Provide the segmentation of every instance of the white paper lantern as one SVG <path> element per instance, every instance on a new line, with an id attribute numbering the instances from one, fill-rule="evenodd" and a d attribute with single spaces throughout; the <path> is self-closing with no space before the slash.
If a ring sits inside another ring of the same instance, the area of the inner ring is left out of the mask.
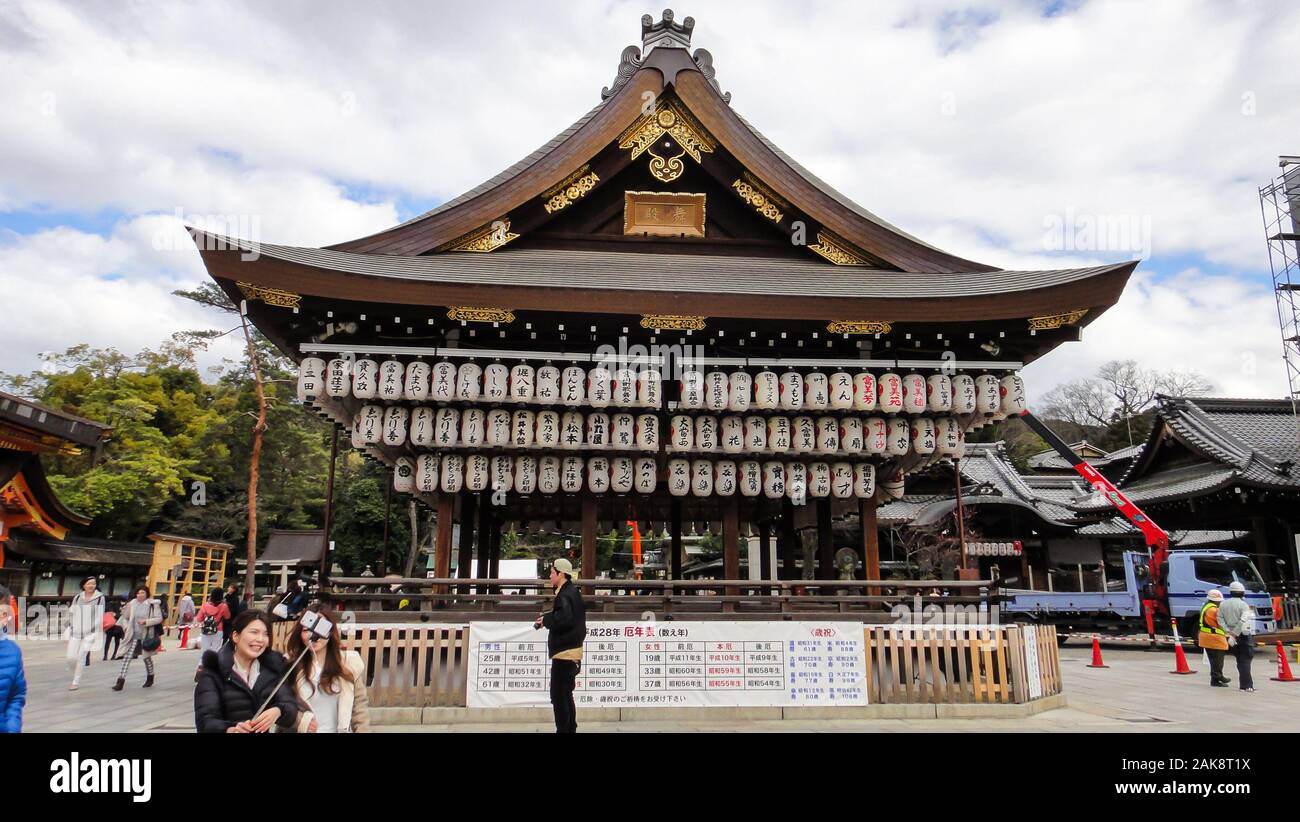
<path id="1" fill-rule="evenodd" d="M 534 441 L 537 447 L 549 449 L 558 447 L 560 441 L 560 416 L 558 412 L 548 410 L 539 412 L 536 417 L 536 429 Z"/>
<path id="2" fill-rule="evenodd" d="M 415 489 L 415 466 L 413 461 L 406 457 L 400 457 L 396 461 L 393 473 L 393 489 L 400 493 L 413 493 Z"/>
<path id="3" fill-rule="evenodd" d="M 644 457 L 635 460 L 635 487 L 637 492 L 643 494 L 650 494 L 654 492 L 657 484 L 657 465 L 654 458 Z"/>
<path id="4" fill-rule="evenodd" d="M 353 364 L 352 375 L 352 384 L 353 396 L 359 399 L 375 399 L 378 395 L 378 373 L 379 367 L 376 361 L 369 359 L 359 359 Z"/>
<path id="5" fill-rule="evenodd" d="M 692 494 L 701 497 L 712 495 L 713 490 L 713 465 L 711 461 L 702 459 L 691 462 L 692 484 Z"/>
<path id="6" fill-rule="evenodd" d="M 612 397 L 612 389 L 611 385 L 613 378 L 609 369 L 599 366 L 587 371 L 587 403 L 593 407 L 600 408 L 608 407 Z"/>
<path id="7" fill-rule="evenodd" d="M 444 492 L 451 493 L 458 493 L 464 486 L 464 458 L 458 454 L 447 454 L 442 461 L 441 487 Z"/>
<path id="8" fill-rule="evenodd" d="M 977 394 L 974 380 L 969 374 L 957 374 L 952 379 L 953 396 L 951 409 L 954 414 L 963 415 L 975 413 L 977 406 Z"/>
<path id="9" fill-rule="evenodd" d="M 435 422 L 435 445 L 444 448 L 454 447 L 458 445 L 460 432 L 460 412 L 454 408 L 443 407 L 438 409 Z"/>
<path id="10" fill-rule="evenodd" d="M 386 446 L 396 447 L 405 444 L 407 438 L 408 416 L 408 411 L 405 407 L 395 406 L 387 409 L 384 414 L 384 426 L 383 441 Z"/>
<path id="11" fill-rule="evenodd" d="M 745 449 L 745 436 L 743 419 L 738 416 L 727 416 L 722 418 L 721 424 L 720 445 L 725 453 L 742 453 Z"/>
<path id="12" fill-rule="evenodd" d="M 604 457 L 592 457 L 587 460 L 587 476 L 586 481 L 588 489 L 594 493 L 603 493 L 609 490 L 611 485 L 609 460 Z"/>
<path id="13" fill-rule="evenodd" d="M 455 364 L 449 361 L 443 360 L 434 364 L 431 374 L 430 399 L 438 403 L 445 403 L 456 398 L 456 386 L 457 370 Z"/>
<path id="14" fill-rule="evenodd" d="M 764 493 L 767 498 L 774 499 L 782 498 L 785 494 L 785 463 L 770 461 L 763 464 L 763 483 Z"/>
<path id="15" fill-rule="evenodd" d="M 532 494 L 537 488 L 537 460 L 530 456 L 519 456 L 514 461 L 515 490 L 522 495 Z"/>
<path id="16" fill-rule="evenodd" d="M 518 448 L 527 448 L 532 446 L 534 442 L 535 426 L 535 418 L 533 412 L 521 409 L 516 411 L 512 414 L 511 429 L 511 444 Z"/>
<path id="17" fill-rule="evenodd" d="M 511 401 L 519 403 L 526 403 L 534 401 L 535 371 L 532 366 L 525 364 L 517 364 L 510 369 L 508 387 L 509 396 Z"/>
<path id="18" fill-rule="evenodd" d="M 486 416 L 484 410 L 477 408 L 468 408 L 461 414 L 460 439 L 460 444 L 466 447 L 482 447 L 485 437 L 485 426 Z"/>
<path id="19" fill-rule="evenodd" d="M 379 444 L 382 440 L 383 434 L 383 421 L 384 411 L 381 406 L 373 405 L 366 405 L 360 411 L 358 417 L 358 430 L 360 438 L 367 445 Z"/>
<path id="20" fill-rule="evenodd" d="M 646 369 L 639 372 L 637 379 L 637 402 L 644 407 L 659 408 L 662 402 L 662 375 L 657 369 Z"/>
<path id="21" fill-rule="evenodd" d="M 840 451 L 839 420 L 833 417 L 820 417 L 817 422 L 818 436 L 817 451 L 826 454 L 833 454 Z"/>
<path id="22" fill-rule="evenodd" d="M 466 458 L 465 471 L 465 486 L 467 490 L 475 492 L 486 490 L 490 479 L 490 460 L 483 454 L 472 454 Z"/>
<path id="23" fill-rule="evenodd" d="M 1008 415 L 1018 415 L 1027 409 L 1026 389 L 1023 378 L 1017 374 L 1012 374 L 1003 378 L 1000 382 L 1001 404 L 1002 411 Z"/>
<path id="24" fill-rule="evenodd" d="M 713 491 L 720 496 L 733 496 L 736 491 L 738 482 L 737 475 L 737 468 L 735 462 L 728 460 L 723 460 L 713 464 Z"/>
<path id="25" fill-rule="evenodd" d="M 870 463 L 857 463 L 854 467 L 854 496 L 859 499 L 868 499 L 873 497 L 875 493 L 876 470 L 874 465 Z"/>
<path id="26" fill-rule="evenodd" d="M 889 422 L 889 440 L 886 453 L 893 456 L 899 456 L 906 455 L 910 449 L 910 427 L 907 420 L 903 418 L 891 418 Z"/>
<path id="27" fill-rule="evenodd" d="M 739 485 L 742 496 L 749 497 L 756 497 L 762 494 L 763 488 L 762 465 L 756 461 L 743 461 L 739 467 Z"/>
<path id="28" fill-rule="evenodd" d="M 904 480 L 902 474 L 896 473 L 882 482 L 882 488 L 888 498 L 893 499 L 902 499 L 904 495 Z"/>
<path id="29" fill-rule="evenodd" d="M 695 418 L 695 426 L 694 437 L 696 450 L 703 452 L 712 452 L 718 450 L 719 422 L 717 417 L 709 416 L 702 416 Z"/>
<path id="30" fill-rule="evenodd" d="M 814 462 L 808 468 L 809 479 L 808 484 L 808 493 L 811 498 L 825 498 L 830 496 L 832 491 L 832 474 L 829 464 L 822 462 Z"/>
<path id="31" fill-rule="evenodd" d="M 775 372 L 765 370 L 753 376 L 753 407 L 762 410 L 776 409 L 780 401 L 780 379 Z"/>
<path id="32" fill-rule="evenodd" d="M 569 366 L 563 370 L 561 378 L 561 386 L 560 403 L 569 406 L 578 406 L 585 402 L 586 371 L 582 368 L 577 366 Z"/>
<path id="33" fill-rule="evenodd" d="M 885 373 L 879 378 L 877 386 L 878 394 L 878 408 L 882 413 L 893 414 L 902 413 L 905 407 L 903 381 L 901 377 L 894 373 Z"/>
<path id="34" fill-rule="evenodd" d="M 658 449 L 659 443 L 658 417 L 653 414 L 642 414 L 635 419 L 635 445 L 637 449 L 653 451 Z"/>
<path id="35" fill-rule="evenodd" d="M 854 375 L 854 388 L 853 409 L 860 411 L 876 411 L 878 401 L 876 376 L 868 372 L 859 372 Z"/>
<path id="36" fill-rule="evenodd" d="M 560 448 L 566 450 L 577 450 L 583 445 L 584 423 L 583 415 L 578 412 L 567 412 L 562 416 L 560 436 Z"/>
<path id="37" fill-rule="evenodd" d="M 839 421 L 839 429 L 840 449 L 851 454 L 857 454 L 862 452 L 864 448 L 863 426 L 862 419 L 857 417 L 845 417 Z"/>
<path id="38" fill-rule="evenodd" d="M 952 379 L 945 374 L 934 374 L 927 378 L 927 392 L 928 410 L 939 413 L 949 413 L 952 408 Z"/>
<path id="39" fill-rule="evenodd" d="M 589 448 L 596 449 L 603 449 L 611 447 L 611 432 L 609 415 L 598 412 L 587 415 L 586 422 L 586 443 Z"/>
<path id="40" fill-rule="evenodd" d="M 928 385 L 925 377 L 918 373 L 909 373 L 903 377 L 904 395 L 904 412 L 911 414 L 917 414 L 922 413 L 926 410 Z"/>
<path id="41" fill-rule="evenodd" d="M 977 401 L 977 411 L 986 416 L 993 416 L 1001 409 L 1000 382 L 994 374 L 981 374 L 975 378 Z"/>
<path id="42" fill-rule="evenodd" d="M 753 380 L 747 372 L 732 372 L 728 377 L 729 398 L 728 403 L 729 410 L 740 412 L 749 410 L 751 403 Z"/>
<path id="43" fill-rule="evenodd" d="M 505 365 L 493 362 L 484 369 L 483 388 L 483 399 L 490 402 L 499 402 L 507 400 L 509 385 L 509 371 Z"/>
<path id="44" fill-rule="evenodd" d="M 309 357 L 303 359 L 299 365 L 297 384 L 297 396 L 300 401 L 306 401 L 325 394 L 325 361 L 319 358 Z"/>
<path id="45" fill-rule="evenodd" d="M 613 402 L 620 407 L 634 407 L 637 403 L 637 379 L 636 374 L 631 368 L 620 368 L 615 373 L 612 387 L 613 397 Z"/>
<path id="46" fill-rule="evenodd" d="M 432 447 L 435 443 L 435 413 L 433 409 L 425 406 L 415 408 L 411 415 L 410 430 L 410 440 L 416 447 Z"/>
<path id="47" fill-rule="evenodd" d="M 814 372 L 807 375 L 804 380 L 804 397 L 803 408 L 810 410 L 826 410 L 830 404 L 830 386 L 828 377 L 824 373 Z"/>
<path id="48" fill-rule="evenodd" d="M 582 457 L 571 456 L 563 458 L 561 469 L 561 489 L 566 493 L 577 493 L 581 491 L 583 486 L 583 473 L 584 461 Z"/>
<path id="49" fill-rule="evenodd" d="M 558 457 L 549 455 L 541 458 L 538 462 L 538 475 L 537 488 L 544 494 L 554 494 L 560 489 L 561 464 Z"/>
<path id="50" fill-rule="evenodd" d="M 854 474 L 852 464 L 845 462 L 837 462 L 831 465 L 831 484 L 832 496 L 837 499 L 847 499 L 853 497 L 854 485 Z"/>
<path id="51" fill-rule="evenodd" d="M 883 417 L 872 417 L 864 420 L 864 449 L 868 454 L 879 455 L 884 454 L 888 451 L 889 439 L 889 422 Z"/>
<path id="52" fill-rule="evenodd" d="M 961 430 L 959 421 L 950 417 L 944 417 L 936 420 L 936 442 L 939 453 L 945 456 L 953 456 L 958 454 L 961 442 Z"/>
<path id="53" fill-rule="evenodd" d="M 546 365 L 536 369 L 535 380 L 535 399 L 539 404 L 548 405 L 559 403 L 560 398 L 560 386 L 561 372 L 556 366 Z"/>
<path id="54" fill-rule="evenodd" d="M 793 437 L 792 450 L 797 453 L 811 453 L 817 449 L 817 427 L 813 417 L 801 416 L 793 418 Z"/>
<path id="55" fill-rule="evenodd" d="M 431 368 L 428 363 L 417 360 L 405 366 L 402 388 L 402 398 L 413 401 L 426 401 L 429 395 Z"/>
<path id="56" fill-rule="evenodd" d="M 854 381 L 853 374 L 841 371 L 832 373 L 829 378 L 829 408 L 836 410 L 848 410 L 853 408 L 854 398 Z"/>
<path id="57" fill-rule="evenodd" d="M 671 418 L 670 423 L 668 450 L 678 452 L 690 451 L 694 446 L 694 423 L 692 417 L 685 415 L 676 415 Z"/>
<path id="58" fill-rule="evenodd" d="M 803 377 L 800 373 L 793 371 L 787 371 L 781 375 L 779 384 L 780 396 L 780 406 L 784 409 L 802 409 L 804 401 L 804 382 Z"/>
<path id="59" fill-rule="evenodd" d="M 495 448 L 506 447 L 511 444 L 512 426 L 512 419 L 510 410 L 500 408 L 493 408 L 487 414 L 487 426 L 486 445 Z"/>
<path id="60" fill-rule="evenodd" d="M 924 455 L 932 454 L 936 449 L 936 428 L 934 420 L 928 417 L 917 417 L 912 420 L 911 429 L 912 450 L 917 454 Z"/>
<path id="61" fill-rule="evenodd" d="M 717 371 L 706 374 L 705 393 L 705 408 L 714 411 L 721 411 L 726 410 L 729 404 L 730 396 L 729 381 L 726 373 Z"/>
<path id="62" fill-rule="evenodd" d="M 494 493 L 509 492 L 513 489 L 514 481 L 513 465 L 514 461 L 510 456 L 496 456 L 491 459 L 491 478 L 490 487 Z"/>
<path id="63" fill-rule="evenodd" d="M 391 359 L 385 361 L 380 365 L 378 387 L 378 395 L 380 399 L 392 401 L 402 399 L 404 392 L 404 364 L 397 360 Z"/>
<path id="64" fill-rule="evenodd" d="M 680 383 L 681 394 L 678 406 L 685 409 L 700 409 L 704 407 L 704 375 L 698 371 L 688 371 L 683 373 Z"/>
<path id="65" fill-rule="evenodd" d="M 691 467 L 689 461 L 682 459 L 673 459 L 668 462 L 667 471 L 668 486 L 670 494 L 674 496 L 685 496 L 689 494 L 692 486 L 691 477 Z"/>
<path id="66" fill-rule="evenodd" d="M 615 457 L 610 462 L 610 489 L 616 493 L 623 494 L 629 493 L 634 486 L 635 470 L 633 459 L 626 457 Z"/>
<path id="67" fill-rule="evenodd" d="M 458 400 L 468 402 L 476 401 L 481 397 L 482 381 L 482 368 L 474 362 L 466 362 L 459 365 L 457 371 L 456 396 Z"/>
<path id="68" fill-rule="evenodd" d="M 806 464 L 799 462 L 792 462 L 786 464 L 786 496 L 792 500 L 796 505 L 802 504 L 808 498 L 808 470 Z"/>
<path id="69" fill-rule="evenodd" d="M 438 454 L 421 454 L 416 461 L 416 488 L 422 493 L 431 493 L 438 490 L 440 469 L 440 462 Z"/>
<path id="70" fill-rule="evenodd" d="M 330 359 L 327 365 L 325 389 L 327 395 L 333 397 L 347 397 L 351 392 L 351 376 L 352 364 L 350 360 L 341 358 Z"/>
<path id="71" fill-rule="evenodd" d="M 767 421 L 762 416 L 749 416 L 744 419 L 745 450 L 751 453 L 760 453 L 767 450 Z"/>
<path id="72" fill-rule="evenodd" d="M 773 453 L 785 453 L 790 450 L 792 434 L 790 419 L 786 417 L 769 417 L 767 421 L 767 449 Z"/>

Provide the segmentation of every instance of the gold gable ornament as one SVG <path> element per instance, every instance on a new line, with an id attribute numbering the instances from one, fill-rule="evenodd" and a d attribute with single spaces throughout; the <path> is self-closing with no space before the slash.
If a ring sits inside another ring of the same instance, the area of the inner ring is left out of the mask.
<path id="1" fill-rule="evenodd" d="M 681 175 L 685 167 L 681 160 L 681 156 L 688 155 L 697 163 L 701 163 L 701 153 L 712 153 L 716 145 L 701 125 L 682 108 L 671 100 L 661 99 L 656 104 L 655 110 L 639 118 L 619 139 L 619 148 L 630 150 L 630 159 L 634 160 L 646 152 L 652 157 L 648 168 L 652 175 L 662 182 L 671 182 Z M 652 148 L 657 141 L 665 135 L 672 138 L 683 151 L 671 157 L 664 157 L 656 153 Z"/>
<path id="2" fill-rule="evenodd" d="M 543 207 L 547 213 L 555 213 L 567 207 L 591 191 L 600 180 L 597 174 L 589 171 L 589 165 L 583 165 L 561 183 L 542 195 L 544 202 Z"/>
<path id="3" fill-rule="evenodd" d="M 487 307 L 453 306 L 448 309 L 447 317 L 453 321 L 457 320 L 467 322 L 498 323 L 511 323 L 515 321 L 513 310 Z"/>
<path id="4" fill-rule="evenodd" d="M 818 244 L 810 245 L 809 249 L 836 265 L 845 266 L 864 266 L 869 264 L 868 260 L 857 253 L 849 244 L 830 232 L 823 230 L 817 233 Z"/>
<path id="5" fill-rule="evenodd" d="M 705 329 L 707 316 L 685 315 L 643 314 L 639 323 L 642 328 L 668 330 L 687 330 L 696 331 Z"/>
<path id="6" fill-rule="evenodd" d="M 237 287 L 248 301 L 261 301 L 272 306 L 288 308 L 298 308 L 302 297 L 295 293 L 258 286 L 250 283 L 236 282 Z"/>
<path id="7" fill-rule="evenodd" d="M 481 253 L 487 253 L 504 246 L 521 235 L 510 231 L 512 221 L 507 217 L 502 217 L 488 225 L 478 229 L 439 247 L 436 251 L 451 251 Z"/>
<path id="8" fill-rule="evenodd" d="M 885 321 L 865 321 L 843 320 L 830 322 L 827 326 L 827 332 L 836 333 L 860 335 L 890 334 L 892 330 L 892 323 Z"/>
<path id="9" fill-rule="evenodd" d="M 741 199 L 754 208 L 759 214 L 775 223 L 780 223 L 784 216 L 781 209 L 789 209 L 789 206 L 768 189 L 747 173 L 742 178 L 735 180 L 732 185 Z"/>
<path id="10" fill-rule="evenodd" d="M 1074 325 L 1088 313 L 1088 309 L 1081 309 L 1060 314 L 1035 317 L 1029 319 L 1028 323 L 1030 331 L 1055 330 L 1067 325 Z"/>

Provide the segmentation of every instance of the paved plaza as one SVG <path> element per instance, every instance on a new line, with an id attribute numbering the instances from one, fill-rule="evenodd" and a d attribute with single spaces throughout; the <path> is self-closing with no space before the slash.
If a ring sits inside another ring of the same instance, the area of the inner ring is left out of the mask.
<path id="1" fill-rule="evenodd" d="M 1067 707 L 1017 719 L 702 721 L 587 722 L 581 725 L 582 732 L 911 732 L 944 731 L 998 732 L 1107 731 L 1113 732 L 1300 731 L 1300 683 L 1286 684 L 1269 681 L 1275 673 L 1275 658 L 1267 652 L 1255 658 L 1256 694 L 1247 694 L 1233 688 L 1211 689 L 1200 654 L 1189 654 L 1196 676 L 1172 676 L 1173 654 L 1117 645 L 1105 647 L 1106 669 L 1089 669 L 1090 648 L 1074 641 L 1061 650 Z M 111 691 L 120 663 L 102 663 L 96 657 L 77 692 L 68 691 L 63 642 L 29 641 L 23 643 L 29 687 L 24 727 L 29 732 L 192 732 L 193 673 L 198 659 L 197 651 L 175 651 L 175 640 L 168 642 L 169 650 L 155 658 L 159 678 L 154 688 L 143 690 L 144 670 L 139 659 L 133 663 L 124 692 Z M 546 723 L 462 723 L 443 725 L 394 725 L 375 728 L 381 732 L 549 732 L 554 728 Z M 1235 671 L 1230 664 L 1227 673 L 1235 678 Z"/>

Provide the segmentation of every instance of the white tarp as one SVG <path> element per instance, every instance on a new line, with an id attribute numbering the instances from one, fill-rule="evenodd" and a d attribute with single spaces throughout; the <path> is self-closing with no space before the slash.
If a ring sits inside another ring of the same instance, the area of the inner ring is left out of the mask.
<path id="1" fill-rule="evenodd" d="M 867 704 L 863 629 L 860 623 L 808 622 L 590 622 L 574 698 L 578 707 L 786 706 L 791 705 L 839 706 Z M 471 652 L 467 696 L 469 707 L 531 706 L 548 705 L 550 663 L 546 649 L 547 631 L 521 622 L 473 622 L 470 631 Z"/>

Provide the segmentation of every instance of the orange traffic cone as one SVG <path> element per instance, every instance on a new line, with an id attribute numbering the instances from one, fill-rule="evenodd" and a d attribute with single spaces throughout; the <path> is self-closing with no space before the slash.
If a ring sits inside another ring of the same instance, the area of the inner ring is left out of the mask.
<path id="1" fill-rule="evenodd" d="M 1095 668 L 1107 668 L 1110 666 L 1103 664 L 1099 638 L 1094 635 L 1092 647 L 1092 662 L 1086 667 Z"/>
<path id="2" fill-rule="evenodd" d="M 1292 682 L 1299 681 L 1292 673 L 1281 641 L 1277 641 L 1278 668 L 1278 676 L 1270 678 L 1272 681 L 1287 682 Z"/>
<path id="3" fill-rule="evenodd" d="M 1194 674 L 1197 672 L 1190 669 L 1180 640 L 1175 645 L 1176 665 L 1176 669 L 1169 673 L 1183 675 Z"/>

